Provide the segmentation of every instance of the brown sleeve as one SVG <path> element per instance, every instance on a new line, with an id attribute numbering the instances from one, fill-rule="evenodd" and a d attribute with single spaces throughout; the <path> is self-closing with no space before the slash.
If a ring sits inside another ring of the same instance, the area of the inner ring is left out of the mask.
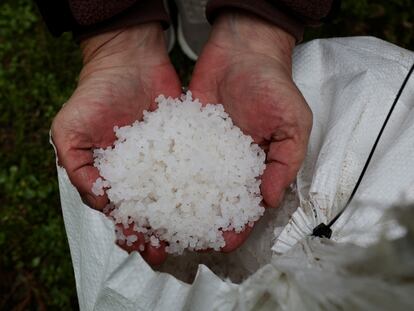
<path id="1" fill-rule="evenodd" d="M 79 41 L 85 38 L 104 32 L 124 27 L 151 22 L 161 22 L 166 29 L 169 24 L 169 17 L 166 11 L 162 0 L 143 0 L 139 1 L 131 0 L 119 0 L 115 1 L 95 0 L 91 1 L 77 0 L 69 0 L 73 14 L 78 23 L 81 27 L 73 31 L 75 38 Z"/>
<path id="2" fill-rule="evenodd" d="M 58 36 L 67 31 L 72 31 L 76 39 L 80 40 L 104 32 L 123 27 L 150 22 L 161 22 L 164 27 L 168 27 L 170 21 L 162 0 L 86 0 L 36 0 L 39 9 L 50 31 L 53 35 Z"/>
<path id="3" fill-rule="evenodd" d="M 293 35 L 297 41 L 301 41 L 303 37 L 304 26 L 316 26 L 320 24 L 322 20 L 329 15 L 333 7 L 334 0 L 275 0 L 271 1 L 263 0 L 210 0 L 207 5 L 206 12 L 208 20 L 212 23 L 215 17 L 219 14 L 220 10 L 232 8 L 245 10 L 261 17 L 268 21 L 277 25 Z"/>

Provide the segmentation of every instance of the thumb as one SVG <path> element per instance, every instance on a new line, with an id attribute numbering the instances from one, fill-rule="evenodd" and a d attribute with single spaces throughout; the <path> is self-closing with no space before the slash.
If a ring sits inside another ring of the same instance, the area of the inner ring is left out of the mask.
<path id="1" fill-rule="evenodd" d="M 237 233 L 234 231 L 224 231 L 223 233 L 223 237 L 225 241 L 225 246 L 221 248 L 221 252 L 226 253 L 232 252 L 238 248 L 243 244 L 250 234 L 253 228 L 253 227 L 247 225 L 243 231 L 239 233 Z"/>
<path id="2" fill-rule="evenodd" d="M 93 152 L 89 149 L 74 149 L 62 152 L 58 148 L 58 158 L 59 162 L 66 170 L 72 184 L 77 188 L 84 203 L 93 208 L 102 211 L 103 209 L 109 202 L 106 194 L 100 195 L 95 195 L 92 191 L 92 187 L 95 181 L 100 177 L 98 169 L 93 166 Z"/>
<path id="3" fill-rule="evenodd" d="M 299 144 L 293 139 L 289 138 L 281 141 L 271 143 L 267 155 L 267 159 L 266 168 L 262 176 L 261 191 L 264 201 L 268 207 L 276 207 L 279 205 L 283 198 L 285 190 L 294 180 L 304 158 L 306 150 L 306 144 Z"/>

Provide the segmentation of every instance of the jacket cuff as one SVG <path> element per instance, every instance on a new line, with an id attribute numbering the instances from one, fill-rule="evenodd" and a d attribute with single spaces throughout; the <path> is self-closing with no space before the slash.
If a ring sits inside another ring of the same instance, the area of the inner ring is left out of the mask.
<path id="1" fill-rule="evenodd" d="M 72 30 L 75 40 L 79 42 L 87 38 L 106 32 L 122 28 L 136 25 L 151 22 L 160 22 L 165 30 L 170 24 L 170 19 L 162 0 L 151 0 L 149 1 L 139 1 L 128 9 L 106 20 L 91 25 L 83 26 L 78 24 Z"/>
<path id="2" fill-rule="evenodd" d="M 93 1 L 69 0 L 35 0 L 36 3 L 50 32 L 55 36 L 60 36 L 63 32 L 72 31 L 77 41 L 105 32 L 121 28 L 149 22 L 160 22 L 167 29 L 170 23 L 170 19 L 162 0 L 119 0 L 119 4 L 114 2 L 112 6 L 108 3 L 104 5 L 102 0 Z"/>
<path id="3" fill-rule="evenodd" d="M 213 23 L 215 18 L 216 18 L 222 9 L 239 9 L 247 11 L 256 15 L 271 23 L 272 23 L 294 36 L 297 42 L 303 41 L 304 24 L 290 15 L 285 13 L 280 9 L 264 0 L 210 0 L 206 8 L 206 15 L 209 22 Z"/>

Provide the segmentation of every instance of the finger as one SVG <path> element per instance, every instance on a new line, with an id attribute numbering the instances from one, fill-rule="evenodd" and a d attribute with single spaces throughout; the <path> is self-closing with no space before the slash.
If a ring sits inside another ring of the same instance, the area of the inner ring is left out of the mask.
<path id="1" fill-rule="evenodd" d="M 160 240 L 160 246 L 158 247 L 153 246 L 148 243 L 145 243 L 145 239 L 143 234 L 139 233 L 134 230 L 134 224 L 130 224 L 126 229 L 122 224 L 117 224 L 116 227 L 123 232 L 128 241 L 128 237 L 133 236 L 137 237 L 135 241 L 129 243 L 125 241 L 121 242 L 116 241 L 118 245 L 129 253 L 136 251 L 140 252 L 145 261 L 147 261 L 150 265 L 154 266 L 162 264 L 166 260 L 167 256 L 165 249 L 166 243 Z"/>
<path id="2" fill-rule="evenodd" d="M 161 241 L 160 242 L 160 246 L 158 247 L 153 246 L 147 243 L 144 251 L 141 253 L 143 258 L 147 261 L 147 263 L 151 265 L 152 266 L 157 266 L 162 264 L 167 258 L 167 254 L 165 250 L 166 244 L 165 242 Z"/>
<path id="3" fill-rule="evenodd" d="M 71 173 L 71 177 L 73 183 L 80 193 L 82 199 L 85 204 L 97 210 L 102 211 L 109 202 L 109 200 L 106 194 L 100 195 L 95 195 L 91 190 L 94 183 L 100 176 L 98 171 L 95 167 L 91 166 L 86 166 L 76 171 Z"/>
<path id="4" fill-rule="evenodd" d="M 221 252 L 227 253 L 235 250 L 241 246 L 243 244 L 250 234 L 253 228 L 253 227 L 248 225 L 242 232 L 238 233 L 234 231 L 224 231 L 223 234 L 224 239 L 226 243 L 224 247 L 221 248 Z"/>
<path id="5" fill-rule="evenodd" d="M 294 180 L 305 155 L 306 147 L 296 143 L 291 139 L 286 139 L 286 140 L 271 143 L 267 155 L 267 159 L 266 168 L 261 179 L 261 191 L 264 201 L 268 207 L 276 207 L 279 205 L 283 198 L 285 190 Z"/>
<path id="6" fill-rule="evenodd" d="M 246 227 L 242 232 L 238 233 L 234 231 L 223 231 L 223 237 L 225 241 L 225 246 L 220 249 L 220 251 L 225 253 L 232 252 L 243 244 L 250 234 L 253 228 L 252 226 L 246 226 Z M 212 251 L 215 250 L 211 248 L 207 248 L 205 249 L 197 250 L 197 252 L 202 253 L 207 253 Z"/>
<path id="7" fill-rule="evenodd" d="M 76 143 L 80 147 L 74 147 L 70 145 L 71 139 L 63 130 L 62 121 L 59 121 L 57 116 L 53 122 L 51 130 L 53 143 L 56 147 L 58 161 L 59 165 L 64 167 L 72 184 L 76 187 L 81 196 L 83 202 L 94 209 L 101 210 L 109 203 L 107 195 L 97 196 L 92 192 L 93 183 L 100 177 L 98 170 L 93 165 L 93 157 L 92 146 L 87 139 L 76 138 Z"/>
<path id="8" fill-rule="evenodd" d="M 98 210 L 102 210 L 109 202 L 106 194 L 100 195 L 96 195 L 92 192 L 92 188 L 95 181 L 100 177 L 98 169 L 93 166 L 93 155 L 91 150 L 87 149 L 79 149 L 75 150 L 69 150 L 61 159 L 62 164 L 66 168 L 69 178 L 74 186 L 76 187 L 80 194 L 83 201 L 91 207 Z"/>
<path id="9" fill-rule="evenodd" d="M 134 251 L 142 252 L 145 248 L 145 240 L 144 235 L 133 230 L 133 224 L 132 224 L 127 228 L 126 228 L 121 224 L 116 224 L 117 229 L 121 231 L 122 231 L 123 235 L 126 237 L 136 236 L 136 240 L 131 242 L 132 241 L 128 242 L 123 240 L 118 240 L 116 241 L 117 245 L 129 253 L 130 253 Z"/>
<path id="10" fill-rule="evenodd" d="M 286 177 L 288 175 L 287 170 L 288 169 L 286 165 L 279 163 L 274 162 L 272 163 L 268 163 L 264 172 L 262 176 L 261 191 L 265 205 L 268 207 L 274 208 L 278 206 L 282 200 L 284 195 L 285 190 L 289 184 Z"/>

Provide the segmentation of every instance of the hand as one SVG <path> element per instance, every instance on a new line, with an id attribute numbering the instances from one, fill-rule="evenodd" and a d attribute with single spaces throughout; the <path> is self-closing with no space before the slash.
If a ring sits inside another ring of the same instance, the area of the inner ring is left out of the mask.
<path id="1" fill-rule="evenodd" d="M 60 164 L 66 169 L 71 181 L 79 191 L 85 203 L 98 210 L 102 210 L 108 202 L 107 196 L 95 196 L 91 191 L 93 182 L 99 177 L 99 172 L 93 165 L 92 149 L 111 146 L 115 139 L 113 127 L 127 125 L 138 119 L 142 118 L 144 110 L 155 110 L 154 99 L 160 94 L 177 97 L 181 92 L 181 87 L 179 79 L 168 58 L 161 26 L 155 23 L 149 23 L 102 34 L 85 40 L 81 45 L 83 53 L 84 66 L 80 74 L 78 86 L 73 94 L 54 119 L 52 126 L 52 137 L 57 149 Z M 157 264 L 165 260 L 165 251 L 163 247 L 156 249 L 147 245 L 143 255 L 150 264 Z M 129 251 L 137 250 L 142 237 L 131 247 L 123 247 Z"/>
<path id="2" fill-rule="evenodd" d="M 254 16 L 239 12 L 221 13 L 215 22 L 209 39 L 197 62 L 189 88 L 195 97 L 206 103 L 222 103 L 235 124 L 246 134 L 250 135 L 267 153 L 266 169 L 262 177 L 261 190 L 265 204 L 270 207 L 275 207 L 281 202 L 285 190 L 293 181 L 305 156 L 309 136 L 312 124 L 311 112 L 304 99 L 292 80 L 292 51 L 296 40 L 292 36 L 277 27 Z M 247 237 L 252 228 L 250 228 L 239 234 L 232 232 L 224 232 L 226 244 L 222 251 L 227 252 L 239 247 Z"/>

